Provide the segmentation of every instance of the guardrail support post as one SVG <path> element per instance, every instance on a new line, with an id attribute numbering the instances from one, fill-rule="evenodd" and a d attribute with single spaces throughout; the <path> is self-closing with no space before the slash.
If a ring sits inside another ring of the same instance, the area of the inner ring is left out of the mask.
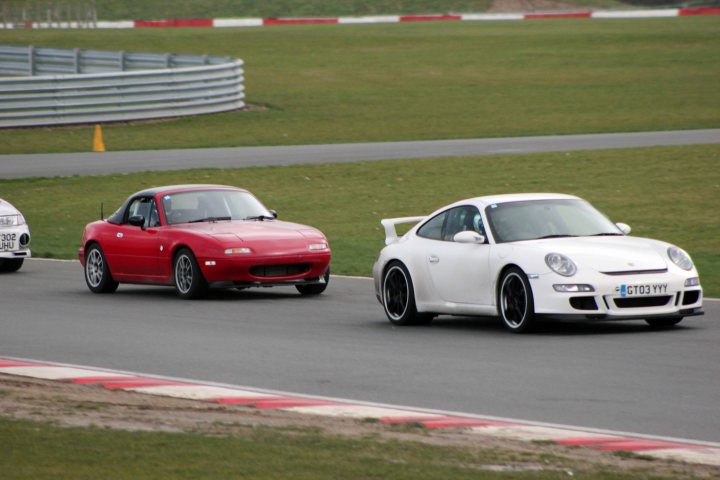
<path id="1" fill-rule="evenodd" d="M 80 49 L 78 48 L 73 49 L 74 55 L 74 72 L 77 74 L 81 73 L 80 56 Z"/>
<path id="2" fill-rule="evenodd" d="M 35 76 L 36 72 L 35 51 L 34 47 L 29 45 L 28 50 L 28 71 L 30 76 Z"/>
<path id="3" fill-rule="evenodd" d="M 125 71 L 126 69 L 126 55 L 124 51 L 120 51 L 119 53 L 118 51 L 118 66 L 120 71 Z"/>

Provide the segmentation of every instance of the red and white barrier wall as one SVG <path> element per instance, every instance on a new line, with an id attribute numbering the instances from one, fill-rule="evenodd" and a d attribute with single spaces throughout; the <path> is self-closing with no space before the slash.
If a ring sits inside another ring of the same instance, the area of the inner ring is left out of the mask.
<path id="1" fill-rule="evenodd" d="M 430 429 L 463 428 L 468 433 L 533 442 L 542 441 L 606 451 L 630 451 L 653 457 L 709 465 L 720 466 L 720 445 L 708 442 L 693 442 L 689 440 L 647 437 L 617 432 L 589 430 L 578 427 L 539 424 L 508 419 L 429 412 L 409 407 L 373 404 L 264 391 L 252 388 L 218 385 L 170 378 L 73 366 L 0 358 L 0 373 L 93 386 L 101 388 L 229 405 L 237 405 L 260 410 L 269 409 L 320 416 L 365 419 L 372 418 L 383 424 L 421 424 Z"/>
<path id="2" fill-rule="evenodd" d="M 396 15 L 353 17 L 318 17 L 296 18 L 238 18 L 216 19 L 176 19 L 154 20 L 112 21 L 97 21 L 96 28 L 119 29 L 155 27 L 163 28 L 170 27 L 253 27 L 279 25 L 318 24 L 371 24 L 434 21 L 488 21 L 572 18 L 616 19 L 625 18 L 656 18 L 720 14 L 720 7 L 704 7 L 699 8 L 650 9 L 644 10 L 617 10 L 577 12 L 515 13 L 442 14 L 434 15 Z M 0 29 L 5 28 L 87 28 L 87 26 L 71 22 L 56 24 L 26 22 L 28 23 L 0 25 Z"/>

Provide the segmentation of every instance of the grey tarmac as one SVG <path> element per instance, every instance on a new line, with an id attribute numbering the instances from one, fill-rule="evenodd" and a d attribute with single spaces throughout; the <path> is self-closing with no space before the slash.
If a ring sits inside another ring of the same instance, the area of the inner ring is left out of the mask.
<path id="1" fill-rule="evenodd" d="M 325 295 L 304 299 L 291 288 L 213 292 L 203 301 L 178 300 L 172 288 L 122 285 L 116 294 L 98 295 L 88 292 L 79 262 L 32 260 L 15 274 L 0 275 L 0 355 L 162 375 L 369 402 L 393 404 L 714 442 L 720 441 L 720 301 L 705 300 L 706 316 L 685 319 L 676 329 L 651 330 L 642 322 L 548 323 L 535 335 L 515 335 L 505 332 L 494 318 L 441 317 L 428 327 L 394 327 L 387 322 L 373 292 L 371 279 L 333 277 Z"/>
<path id="2" fill-rule="evenodd" d="M 194 149 L 136 151 L 111 151 L 103 153 L 76 153 L 0 155 L 0 178 L 15 178 L 39 176 L 101 175 L 147 171 L 163 171 L 196 168 L 241 168 L 245 167 L 327 163 L 341 163 L 378 160 L 535 153 L 622 148 L 720 143 L 720 129 L 670 131 L 498 138 L 343 144 Z"/>

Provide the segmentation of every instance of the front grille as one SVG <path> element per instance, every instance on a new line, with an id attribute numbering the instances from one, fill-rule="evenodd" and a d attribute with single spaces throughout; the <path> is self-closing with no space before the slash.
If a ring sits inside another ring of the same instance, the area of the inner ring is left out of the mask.
<path id="1" fill-rule="evenodd" d="M 569 300 L 571 305 L 574 309 L 581 310 L 598 310 L 597 304 L 594 298 L 586 296 L 584 297 L 573 297 Z"/>
<path id="2" fill-rule="evenodd" d="M 611 276 L 638 275 L 639 274 L 658 274 L 667 273 L 668 269 L 664 267 L 664 269 L 640 270 L 617 271 L 601 272 L 603 274 Z"/>
<path id="3" fill-rule="evenodd" d="M 690 305 L 695 303 L 699 300 L 700 292 L 700 291 L 695 290 L 697 291 L 689 291 L 684 293 L 682 304 L 685 305 Z"/>
<path id="4" fill-rule="evenodd" d="M 615 305 L 619 308 L 639 308 L 656 307 L 666 305 L 672 297 L 667 295 L 665 296 L 632 297 L 630 298 L 615 298 L 614 301 Z"/>
<path id="5" fill-rule="evenodd" d="M 254 277 L 283 277 L 299 275 L 307 272 L 311 269 L 311 264 L 305 263 L 301 263 L 297 264 L 269 265 L 260 265 L 251 267 L 250 272 Z"/>

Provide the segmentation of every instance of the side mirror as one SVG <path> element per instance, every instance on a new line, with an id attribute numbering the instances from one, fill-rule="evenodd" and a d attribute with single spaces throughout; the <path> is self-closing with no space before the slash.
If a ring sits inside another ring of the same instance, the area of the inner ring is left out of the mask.
<path id="1" fill-rule="evenodd" d="M 479 244 L 484 244 L 486 240 L 485 236 L 474 231 L 462 231 L 454 235 L 453 241 L 458 243 Z"/>
<path id="2" fill-rule="evenodd" d="M 631 231 L 631 227 L 628 225 L 624 223 L 616 223 L 616 225 L 624 235 L 628 235 Z"/>
<path id="3" fill-rule="evenodd" d="M 276 211 L 272 209 L 270 209 L 269 212 L 271 213 L 272 217 L 276 219 L 278 216 L 278 215 L 277 211 Z"/>
<path id="4" fill-rule="evenodd" d="M 140 215 L 136 215 L 129 217 L 128 222 L 130 225 L 138 227 L 143 227 L 145 223 L 145 219 L 144 216 Z"/>

